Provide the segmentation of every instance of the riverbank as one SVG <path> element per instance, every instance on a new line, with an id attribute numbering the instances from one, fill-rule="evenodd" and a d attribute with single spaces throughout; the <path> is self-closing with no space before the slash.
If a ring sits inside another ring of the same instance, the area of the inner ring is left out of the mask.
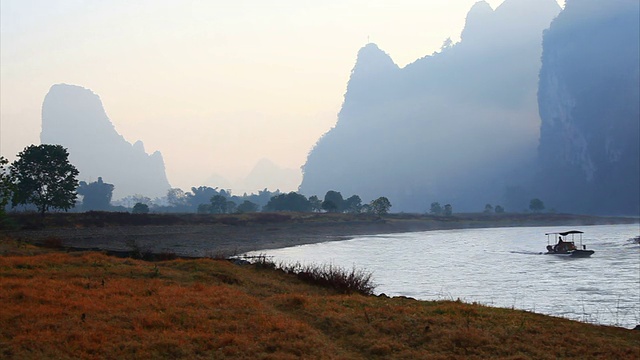
<path id="1" fill-rule="evenodd" d="M 640 348 L 640 331 L 589 324 L 517 310 L 495 308 L 455 301 L 417 301 L 410 298 L 345 294 L 330 288 L 310 284 L 302 277 L 276 270 L 266 264 L 238 266 L 226 260 L 198 259 L 151 262 L 107 256 L 99 252 L 69 252 L 30 245 L 23 242 L 0 237 L 0 302 L 0 359 L 34 359 L 53 358 L 96 359 L 207 359 L 214 358 L 237 359 L 460 359 L 636 359 Z"/>
<path id="2" fill-rule="evenodd" d="M 8 227 L 1 231 L 6 235 L 26 242 L 60 248 L 105 250 L 118 253 L 139 252 L 154 254 L 171 254 L 181 257 L 226 257 L 251 251 L 280 248 L 306 244 L 347 239 L 352 236 L 449 229 L 524 226 L 573 226 L 637 223 L 639 219 L 622 217 L 601 217 L 565 214 L 457 214 L 449 217 L 411 214 L 393 214 L 382 217 L 366 214 L 266 213 L 228 215 L 166 214 L 139 214 L 98 212 L 78 213 L 52 213 L 43 219 L 34 214 L 10 214 Z"/>

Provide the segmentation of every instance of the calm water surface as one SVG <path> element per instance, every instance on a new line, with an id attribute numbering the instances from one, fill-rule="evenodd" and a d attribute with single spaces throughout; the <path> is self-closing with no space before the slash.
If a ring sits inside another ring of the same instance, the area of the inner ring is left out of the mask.
<path id="1" fill-rule="evenodd" d="M 628 240 L 640 234 L 640 225 L 583 226 L 576 228 L 585 232 L 582 242 L 596 253 L 590 258 L 580 259 L 562 258 L 542 254 L 547 244 L 545 233 L 572 230 L 572 227 L 529 227 L 451 230 L 379 235 L 281 249 L 252 252 L 248 255 L 265 254 L 277 262 L 312 264 L 332 264 L 350 269 L 354 267 L 372 272 L 377 294 L 384 293 L 390 296 L 406 296 L 426 300 L 460 299 L 466 302 L 476 302 L 490 306 L 514 308 L 587 322 L 632 328 L 640 323 L 640 246 Z"/>

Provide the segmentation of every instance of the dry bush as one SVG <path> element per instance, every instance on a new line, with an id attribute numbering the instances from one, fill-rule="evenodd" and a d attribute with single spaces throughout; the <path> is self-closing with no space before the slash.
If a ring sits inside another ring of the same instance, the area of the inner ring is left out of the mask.
<path id="1" fill-rule="evenodd" d="M 289 264 L 284 263 L 276 264 L 263 254 L 254 259 L 254 264 L 260 268 L 273 269 L 278 269 L 290 274 L 294 274 L 299 279 L 308 283 L 332 289 L 342 294 L 349 294 L 356 293 L 364 295 L 370 295 L 374 293 L 375 286 L 372 280 L 372 273 L 357 269 L 355 267 L 350 270 L 331 264 L 319 265 L 311 264 L 303 265 L 299 263 Z"/>

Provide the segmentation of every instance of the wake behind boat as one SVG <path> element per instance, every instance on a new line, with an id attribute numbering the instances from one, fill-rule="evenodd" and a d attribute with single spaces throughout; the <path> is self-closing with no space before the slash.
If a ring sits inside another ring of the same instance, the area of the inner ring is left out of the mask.
<path id="1" fill-rule="evenodd" d="M 569 231 L 554 233 L 546 233 L 548 244 L 546 248 L 548 250 L 545 254 L 569 257 L 589 257 L 595 252 L 592 250 L 587 250 L 585 245 L 582 244 L 582 231 L 574 230 Z M 579 237 L 578 241 L 580 243 L 576 246 L 575 236 Z"/>

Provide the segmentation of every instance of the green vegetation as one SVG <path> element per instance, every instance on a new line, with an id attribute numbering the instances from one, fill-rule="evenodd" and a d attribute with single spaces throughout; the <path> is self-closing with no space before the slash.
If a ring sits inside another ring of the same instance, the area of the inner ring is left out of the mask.
<path id="1" fill-rule="evenodd" d="M 209 212 L 213 214 L 223 214 L 229 212 L 228 209 L 227 198 L 222 195 L 215 195 L 211 197 L 210 202 L 210 207 Z"/>
<path id="2" fill-rule="evenodd" d="M 537 198 L 535 198 L 530 201 L 529 208 L 532 212 L 537 213 L 538 213 L 542 212 L 545 208 L 544 202 L 541 200 Z"/>
<path id="3" fill-rule="evenodd" d="M 68 151 L 60 145 L 44 145 L 31 145 L 18 154 L 18 159 L 11 164 L 10 170 L 13 183 L 13 197 L 12 202 L 14 206 L 21 204 L 32 204 L 36 206 L 39 212 L 43 215 L 50 209 L 60 209 L 67 210 L 74 207 L 77 194 L 78 183 L 77 179 L 78 171 L 68 160 Z"/>
<path id="4" fill-rule="evenodd" d="M 145 214 L 149 213 L 149 206 L 146 204 L 139 202 L 135 204 L 132 210 L 132 213 L 135 214 Z"/>
<path id="5" fill-rule="evenodd" d="M 322 209 L 328 212 L 343 212 L 345 207 L 344 201 L 343 197 L 341 193 L 336 191 L 330 190 L 325 195 L 324 200 L 322 204 Z"/>
<path id="6" fill-rule="evenodd" d="M 241 214 L 244 213 L 248 213 L 256 212 L 260 211 L 258 205 L 248 200 L 244 200 L 241 204 L 237 206 L 236 211 Z"/>
<path id="7" fill-rule="evenodd" d="M 78 194 L 83 196 L 82 205 L 82 211 L 100 210 L 103 211 L 110 210 L 111 206 L 111 201 L 114 188 L 114 185 L 103 182 L 102 177 L 99 177 L 97 182 L 88 183 L 84 181 L 80 181 L 77 191 Z"/>
<path id="8" fill-rule="evenodd" d="M 353 195 L 345 200 L 339 191 L 329 190 L 321 201 L 317 195 L 307 197 L 296 192 L 282 193 L 278 190 L 271 192 L 266 189 L 255 194 L 238 196 L 232 195 L 230 191 L 206 186 L 192 187 L 189 193 L 177 188 L 168 189 L 166 197 L 153 199 L 138 194 L 130 195 L 117 201 L 115 207 L 111 202 L 114 185 L 103 182 L 100 176 L 96 182 L 77 181 L 78 170 L 68 161 L 68 151 L 60 145 L 31 145 L 18 154 L 18 158 L 7 171 L 5 167 L 8 163 L 4 157 L 0 157 L 0 216 L 4 216 L 5 210 L 10 198 L 14 207 L 19 204 L 36 207 L 42 215 L 50 209 L 61 209 L 66 211 L 75 207 L 77 194 L 82 195 L 82 206 L 75 211 L 131 211 L 136 214 L 151 212 L 158 213 L 238 214 L 260 212 L 313 212 L 388 215 L 392 205 L 388 198 L 383 196 L 364 205 L 359 195 Z M 449 217 L 453 215 L 453 206 L 449 204 L 442 205 L 438 202 L 432 202 L 429 211 L 431 215 Z M 534 213 L 540 213 L 546 208 L 542 200 L 536 198 L 530 201 L 529 210 Z M 506 210 L 500 205 L 485 204 L 483 214 L 502 214 Z M 556 213 L 553 208 L 547 213 Z"/>
<path id="9" fill-rule="evenodd" d="M 5 213 L 5 208 L 11 199 L 12 190 L 13 186 L 11 178 L 10 173 L 6 167 L 9 163 L 7 159 L 1 156 L 0 157 L 0 221 L 2 221 Z"/>
<path id="10" fill-rule="evenodd" d="M 442 215 L 443 211 L 442 207 L 439 202 L 434 202 L 430 204 L 430 209 L 429 213 L 433 215 Z"/>
<path id="11" fill-rule="evenodd" d="M 392 205 L 391 204 L 389 200 L 385 197 L 380 197 L 377 199 L 372 201 L 370 205 L 371 211 L 376 214 L 379 215 L 387 215 Z"/>
<path id="12" fill-rule="evenodd" d="M 264 209 L 267 211 L 284 211 L 307 212 L 311 212 L 311 205 L 308 200 L 304 195 L 299 194 L 295 192 L 291 192 L 287 194 L 282 194 L 272 197 L 267 204 Z"/>
<path id="13" fill-rule="evenodd" d="M 345 212 L 354 214 L 356 213 L 360 213 L 362 210 L 362 202 L 361 198 L 357 195 L 352 195 L 352 196 L 346 199 L 344 204 L 344 208 Z"/>

